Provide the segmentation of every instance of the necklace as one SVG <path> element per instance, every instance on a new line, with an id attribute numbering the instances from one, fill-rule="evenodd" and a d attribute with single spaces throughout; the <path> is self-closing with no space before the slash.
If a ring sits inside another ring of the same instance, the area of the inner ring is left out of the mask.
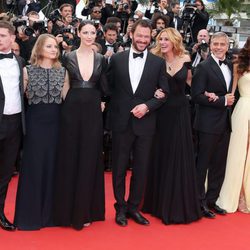
<path id="1" fill-rule="evenodd" d="M 171 71 L 175 68 L 173 67 L 176 62 L 176 57 L 173 57 L 171 62 L 167 61 L 166 60 L 167 68 L 170 72 Z"/>

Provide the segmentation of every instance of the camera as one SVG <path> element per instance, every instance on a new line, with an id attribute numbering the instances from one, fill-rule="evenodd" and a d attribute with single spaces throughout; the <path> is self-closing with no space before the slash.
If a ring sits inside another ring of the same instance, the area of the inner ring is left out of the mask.
<path id="1" fill-rule="evenodd" d="M 32 24 L 34 25 L 32 26 L 34 30 L 39 32 L 39 34 L 43 34 L 47 33 L 47 30 L 45 26 L 45 22 L 43 21 L 36 21 Z"/>
<path id="2" fill-rule="evenodd" d="M 31 28 L 27 26 L 27 24 L 26 20 L 22 19 L 17 19 L 14 21 L 13 22 L 14 27 L 15 25 L 16 31 L 18 27 L 21 27 L 22 32 L 27 36 L 32 36 L 34 34 L 34 30 Z"/>
<path id="3" fill-rule="evenodd" d="M 187 3 L 184 8 L 182 15 L 182 19 L 185 21 L 190 21 L 193 16 L 195 12 L 196 5 L 195 4 L 191 4 Z"/>
<path id="4" fill-rule="evenodd" d="M 69 35 L 65 34 L 63 34 L 62 37 L 63 37 L 63 41 L 67 43 L 67 45 L 72 46 L 74 45 L 74 39 L 70 38 Z"/>
<path id="5" fill-rule="evenodd" d="M 49 14 L 49 15 L 48 19 L 54 23 L 57 21 L 62 19 L 62 17 L 59 10 L 57 9 L 55 10 Z"/>
<path id="6" fill-rule="evenodd" d="M 207 52 L 209 45 L 207 44 L 205 40 L 202 40 L 200 45 L 198 46 L 198 50 L 199 54 L 201 51 L 206 52 Z"/>
<path id="7" fill-rule="evenodd" d="M 129 5 L 127 3 L 123 3 L 125 4 L 122 4 L 123 10 L 125 11 L 129 9 Z"/>
<path id="8" fill-rule="evenodd" d="M 100 21 L 101 20 L 93 19 L 94 25 L 96 29 L 99 29 Z"/>

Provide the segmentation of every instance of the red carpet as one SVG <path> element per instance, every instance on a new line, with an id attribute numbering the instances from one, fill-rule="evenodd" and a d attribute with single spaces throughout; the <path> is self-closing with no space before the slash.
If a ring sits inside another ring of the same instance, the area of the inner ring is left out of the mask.
<path id="1" fill-rule="evenodd" d="M 176 225 L 166 226 L 162 224 L 160 220 L 147 215 L 145 216 L 150 219 L 151 225 L 147 227 L 138 225 L 129 219 L 129 226 L 125 228 L 117 226 L 114 221 L 113 197 L 111 181 L 111 173 L 106 174 L 106 221 L 93 223 L 90 227 L 85 228 L 81 231 L 76 231 L 70 228 L 48 228 L 37 231 L 29 232 L 25 231 L 7 232 L 0 229 L 0 250 L 6 249 L 7 250 L 19 249 L 30 250 L 62 250 L 66 249 L 83 250 L 132 250 L 136 249 L 141 250 L 166 250 L 185 250 L 183 249 L 194 250 L 250 250 L 249 240 L 250 236 L 250 215 L 240 213 L 230 214 L 226 216 L 217 216 L 215 220 L 207 219 L 203 219 L 197 222 L 187 225 Z M 10 221 L 13 217 L 17 178 L 14 177 L 9 189 L 8 197 L 6 207 L 6 214 Z"/>

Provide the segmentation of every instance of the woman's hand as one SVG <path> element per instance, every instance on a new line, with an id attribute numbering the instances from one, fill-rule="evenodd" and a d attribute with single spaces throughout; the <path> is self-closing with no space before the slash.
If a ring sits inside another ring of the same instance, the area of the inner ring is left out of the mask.
<path id="1" fill-rule="evenodd" d="M 214 102 L 220 98 L 214 93 L 209 92 L 205 91 L 204 95 L 208 97 L 209 102 L 213 101 Z"/>
<path id="2" fill-rule="evenodd" d="M 155 92 L 154 97 L 158 99 L 161 99 L 165 97 L 165 94 L 162 89 L 157 89 Z"/>
<path id="3" fill-rule="evenodd" d="M 105 102 L 101 102 L 101 111 L 103 112 L 105 109 Z"/>

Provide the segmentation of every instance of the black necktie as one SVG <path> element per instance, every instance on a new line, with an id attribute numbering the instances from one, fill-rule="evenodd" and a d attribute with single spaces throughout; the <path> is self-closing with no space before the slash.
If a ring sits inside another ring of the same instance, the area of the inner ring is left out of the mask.
<path id="1" fill-rule="evenodd" d="M 223 64 L 227 65 L 228 64 L 226 59 L 222 60 L 219 60 L 219 65 L 221 66 Z"/>
<path id="2" fill-rule="evenodd" d="M 13 58 L 13 53 L 3 54 L 1 52 L 0 56 L 0 60 L 6 58 L 11 58 L 9 59 Z"/>
<path id="3" fill-rule="evenodd" d="M 143 52 L 141 53 L 133 53 L 133 58 L 135 58 L 139 57 L 143 58 Z"/>

